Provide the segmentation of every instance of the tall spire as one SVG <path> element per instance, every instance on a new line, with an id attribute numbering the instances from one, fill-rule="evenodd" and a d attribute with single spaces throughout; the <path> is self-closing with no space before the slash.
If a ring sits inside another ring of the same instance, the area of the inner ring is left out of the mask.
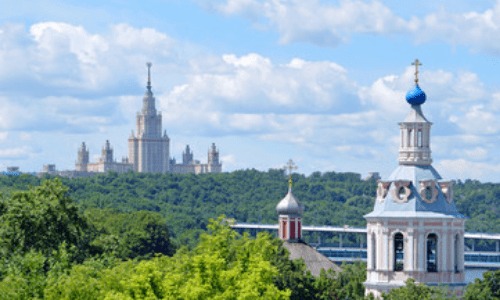
<path id="1" fill-rule="evenodd" d="M 147 87 L 148 91 L 151 91 L 151 76 L 150 71 L 152 64 L 151 62 L 147 62 L 146 64 L 148 68 L 148 76 Z"/>
<path id="2" fill-rule="evenodd" d="M 143 105 L 142 114 L 152 116 L 156 115 L 155 100 L 155 99 L 151 90 L 152 86 L 151 85 L 151 69 L 152 63 L 147 61 L 146 65 L 148 68 L 148 73 L 147 90 L 144 97 L 143 98 Z"/>

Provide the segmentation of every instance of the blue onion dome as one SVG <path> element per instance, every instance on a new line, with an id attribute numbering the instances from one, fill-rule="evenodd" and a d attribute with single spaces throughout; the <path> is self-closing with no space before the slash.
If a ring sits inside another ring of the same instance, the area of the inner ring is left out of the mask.
<path id="1" fill-rule="evenodd" d="M 406 96 L 406 100 L 409 104 L 414 105 L 419 105 L 424 103 L 426 99 L 426 95 L 425 94 L 420 88 L 417 83 L 412 89 L 407 92 Z"/>

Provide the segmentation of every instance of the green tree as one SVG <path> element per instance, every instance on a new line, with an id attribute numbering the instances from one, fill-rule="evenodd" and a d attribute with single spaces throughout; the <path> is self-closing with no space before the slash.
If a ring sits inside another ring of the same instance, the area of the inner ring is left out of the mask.
<path id="1" fill-rule="evenodd" d="M 34 188 L 30 187 L 28 191 L 13 192 L 10 197 L 1 200 L 0 223 L 0 252 L 2 256 L 9 256 L 15 253 L 23 254 L 32 250 L 36 252 L 40 251 L 48 256 L 53 250 L 57 250 L 61 244 L 82 246 L 84 234 L 88 227 L 86 221 L 78 212 L 78 208 L 68 196 L 68 188 L 61 184 L 60 179 L 42 181 L 42 185 Z"/>
<path id="2" fill-rule="evenodd" d="M 476 278 L 474 282 L 468 285 L 463 299 L 468 300 L 496 299 L 500 299 L 500 271 L 490 272 L 492 271 L 488 271 L 483 274 L 483 279 Z"/>
<path id="3" fill-rule="evenodd" d="M 439 288 L 430 287 L 422 283 L 416 285 L 414 279 L 408 279 L 405 286 L 396 289 L 392 289 L 389 293 L 382 293 L 382 298 L 385 300 L 398 300 L 402 299 L 409 300 L 426 300 L 430 299 L 441 300 L 449 299 L 450 300 L 454 300 L 458 299 L 456 296 L 451 294 L 445 287 Z M 489 299 L 487 298 L 479 298 L 482 299 Z"/>

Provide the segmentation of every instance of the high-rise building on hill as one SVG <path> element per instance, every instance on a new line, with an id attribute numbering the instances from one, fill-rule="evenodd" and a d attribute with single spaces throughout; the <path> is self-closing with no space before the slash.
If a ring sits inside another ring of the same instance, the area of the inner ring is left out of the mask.
<path id="1" fill-rule="evenodd" d="M 148 73 L 147 90 L 143 98 L 143 104 L 142 111 L 137 114 L 136 119 L 136 130 L 137 136 L 135 136 L 133 130 L 128 141 L 129 157 L 130 161 L 133 165 L 134 172 L 157 172 L 164 173 L 170 171 L 169 160 L 169 145 L 170 141 L 165 130 L 162 136 L 162 117 L 161 112 L 157 112 L 155 105 L 155 99 L 151 90 L 151 78 L 150 71 L 151 63 L 148 63 Z"/>
<path id="2" fill-rule="evenodd" d="M 219 152 L 213 142 L 208 154 L 208 160 L 207 164 L 203 164 L 198 161 L 193 159 L 193 154 L 188 145 L 183 155 L 182 163 L 177 164 L 175 159 L 170 159 L 170 140 L 165 130 L 162 130 L 162 117 L 161 112 L 157 111 L 155 105 L 155 98 L 153 95 L 151 83 L 151 63 L 147 63 L 148 71 L 147 89 L 143 98 L 141 111 L 137 113 L 136 120 L 136 133 L 133 130 L 128 140 L 128 157 L 122 159 L 121 163 L 117 162 L 113 160 L 113 150 L 107 140 L 102 152 L 101 159 L 95 163 L 89 163 L 89 152 L 84 141 L 78 152 L 78 159 L 76 165 L 76 171 L 83 172 L 106 172 L 112 170 L 118 172 L 124 172 L 131 170 L 138 172 L 167 173 L 166 172 L 199 174 L 204 173 L 218 173 L 222 172 L 222 165 L 219 159 Z"/>

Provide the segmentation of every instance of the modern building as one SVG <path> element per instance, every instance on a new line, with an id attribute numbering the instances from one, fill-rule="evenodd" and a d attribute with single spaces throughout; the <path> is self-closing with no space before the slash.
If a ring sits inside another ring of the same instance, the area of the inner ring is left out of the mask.
<path id="1" fill-rule="evenodd" d="M 131 170 L 138 172 L 165 173 L 169 172 L 180 173 L 192 173 L 196 174 L 209 173 L 218 173 L 222 172 L 222 165 L 219 159 L 219 152 L 213 143 L 208 153 L 208 161 L 205 165 L 193 159 L 193 154 L 188 145 L 183 155 L 183 160 L 181 164 L 177 164 L 175 159 L 170 159 L 170 140 L 165 130 L 162 130 L 162 117 L 161 112 L 157 111 L 155 105 L 155 98 L 153 95 L 151 83 L 151 63 L 147 63 L 148 71 L 147 89 L 143 98 L 141 111 L 137 113 L 136 120 L 136 132 L 132 131 L 128 141 L 128 157 L 122 159 L 122 162 L 116 162 L 113 158 L 113 151 L 107 140 L 103 149 L 101 158 L 98 162 L 92 163 L 89 162 L 89 153 L 84 141 L 78 152 L 78 159 L 75 167 L 78 172 L 94 172 L 99 173 L 111 171 L 124 172 Z"/>
<path id="2" fill-rule="evenodd" d="M 406 100 L 410 105 L 410 112 L 404 121 L 399 123 L 400 129 L 399 165 L 387 180 L 379 181 L 375 205 L 372 212 L 364 216 L 367 221 L 367 267 L 366 294 L 372 293 L 376 296 L 404 285 L 409 278 L 415 279 L 416 283 L 424 283 L 430 286 L 447 285 L 449 290 L 461 295 L 466 284 L 464 269 L 464 231 L 465 217 L 458 212 L 453 199 L 452 181 L 444 181 L 432 165 L 430 142 L 430 130 L 432 123 L 425 118 L 421 108 L 427 97 L 418 84 L 418 60 L 416 61 L 415 86 L 406 94 Z"/>

